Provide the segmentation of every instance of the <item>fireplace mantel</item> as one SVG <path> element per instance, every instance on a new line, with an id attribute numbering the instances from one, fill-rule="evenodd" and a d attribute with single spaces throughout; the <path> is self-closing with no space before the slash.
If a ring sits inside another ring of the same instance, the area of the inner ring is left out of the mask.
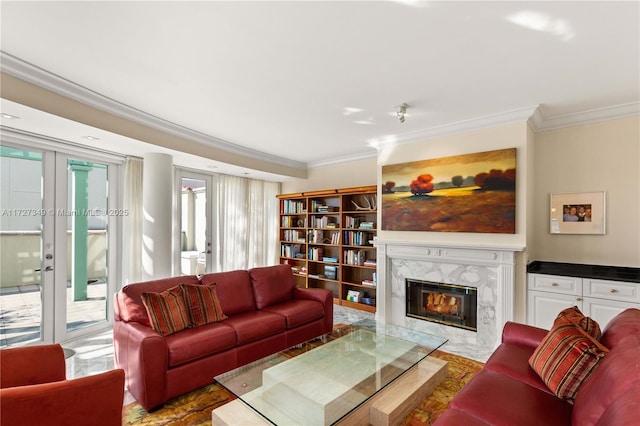
<path id="1" fill-rule="evenodd" d="M 517 245 L 460 244 L 447 244 L 439 243 L 435 244 L 423 242 L 413 241 L 381 240 L 376 239 L 372 242 L 378 248 L 378 252 L 383 249 L 385 257 L 390 258 L 396 258 L 422 260 L 433 260 L 442 262 L 447 261 L 464 261 L 481 264 L 498 264 L 505 263 L 510 264 L 514 263 L 514 259 L 515 253 L 523 250 L 525 246 Z"/>
<path id="2" fill-rule="evenodd" d="M 515 270 L 516 254 L 524 250 L 524 246 L 508 244 L 450 244 L 376 239 L 372 242 L 377 248 L 377 306 L 376 317 L 378 321 L 397 325 L 449 338 L 448 346 L 453 353 L 458 349 L 489 353 L 499 344 L 499 337 L 504 323 L 514 320 L 515 288 Z M 408 278 L 432 280 L 453 284 L 460 284 L 459 280 L 470 281 L 472 286 L 478 287 L 478 303 L 479 323 L 477 332 L 455 329 L 454 328 L 406 317 L 405 290 L 404 280 Z"/>

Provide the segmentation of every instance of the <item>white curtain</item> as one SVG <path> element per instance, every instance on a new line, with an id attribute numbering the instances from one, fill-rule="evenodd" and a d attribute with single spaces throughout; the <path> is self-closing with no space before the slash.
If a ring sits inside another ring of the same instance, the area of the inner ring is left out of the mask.
<path id="1" fill-rule="evenodd" d="M 217 246 L 214 253 L 215 271 L 225 271 L 277 264 L 278 216 L 278 201 L 276 196 L 280 191 L 280 183 L 256 180 L 232 176 L 219 175 L 214 190 L 215 203 L 214 226 L 215 239 Z"/>
<path id="2" fill-rule="evenodd" d="M 123 259 L 123 283 L 133 283 L 141 281 L 142 277 L 142 228 L 143 160 L 139 158 L 128 157 L 125 164 L 124 183 L 124 207 L 128 212 L 123 221 L 123 248 L 124 252 Z"/>

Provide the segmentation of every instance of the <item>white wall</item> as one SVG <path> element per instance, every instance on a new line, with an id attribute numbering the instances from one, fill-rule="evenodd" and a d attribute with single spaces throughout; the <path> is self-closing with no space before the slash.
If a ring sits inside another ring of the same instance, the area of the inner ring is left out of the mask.
<path id="1" fill-rule="evenodd" d="M 346 163 L 309 169 L 308 174 L 308 178 L 304 180 L 298 180 L 282 183 L 282 193 L 284 194 L 318 190 L 344 188 L 374 185 L 377 185 L 377 158 L 369 159 Z"/>
<path id="2" fill-rule="evenodd" d="M 528 213 L 534 220 L 531 259 L 561 262 L 640 267 L 640 116 L 627 118 L 542 132 L 535 134 L 535 149 L 534 202 Z M 603 191 L 606 195 L 605 218 L 606 235 L 567 235 L 549 234 L 549 193 L 555 193 Z"/>

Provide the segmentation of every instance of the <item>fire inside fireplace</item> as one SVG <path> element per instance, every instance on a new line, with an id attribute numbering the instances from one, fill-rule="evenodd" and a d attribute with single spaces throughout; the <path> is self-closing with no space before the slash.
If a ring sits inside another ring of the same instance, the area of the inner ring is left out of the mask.
<path id="1" fill-rule="evenodd" d="M 411 279 L 406 279 L 406 316 L 444 324 L 469 330 L 477 331 L 477 288 L 471 287 Z"/>

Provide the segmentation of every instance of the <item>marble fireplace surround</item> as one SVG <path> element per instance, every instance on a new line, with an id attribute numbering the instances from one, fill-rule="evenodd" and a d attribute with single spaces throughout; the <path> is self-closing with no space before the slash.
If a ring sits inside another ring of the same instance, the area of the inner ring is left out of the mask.
<path id="1" fill-rule="evenodd" d="M 479 360 L 485 361 L 499 344 L 504 323 L 514 319 L 515 287 L 515 265 L 516 253 L 524 250 L 522 246 L 463 245 L 431 244 L 419 242 L 387 241 L 377 240 L 373 242 L 377 248 L 377 304 L 376 319 L 385 323 L 444 337 L 449 340 L 443 350 Z M 408 278 L 462 285 L 478 288 L 478 319 L 477 332 L 413 318 L 406 317 L 406 286 L 404 281 Z"/>

